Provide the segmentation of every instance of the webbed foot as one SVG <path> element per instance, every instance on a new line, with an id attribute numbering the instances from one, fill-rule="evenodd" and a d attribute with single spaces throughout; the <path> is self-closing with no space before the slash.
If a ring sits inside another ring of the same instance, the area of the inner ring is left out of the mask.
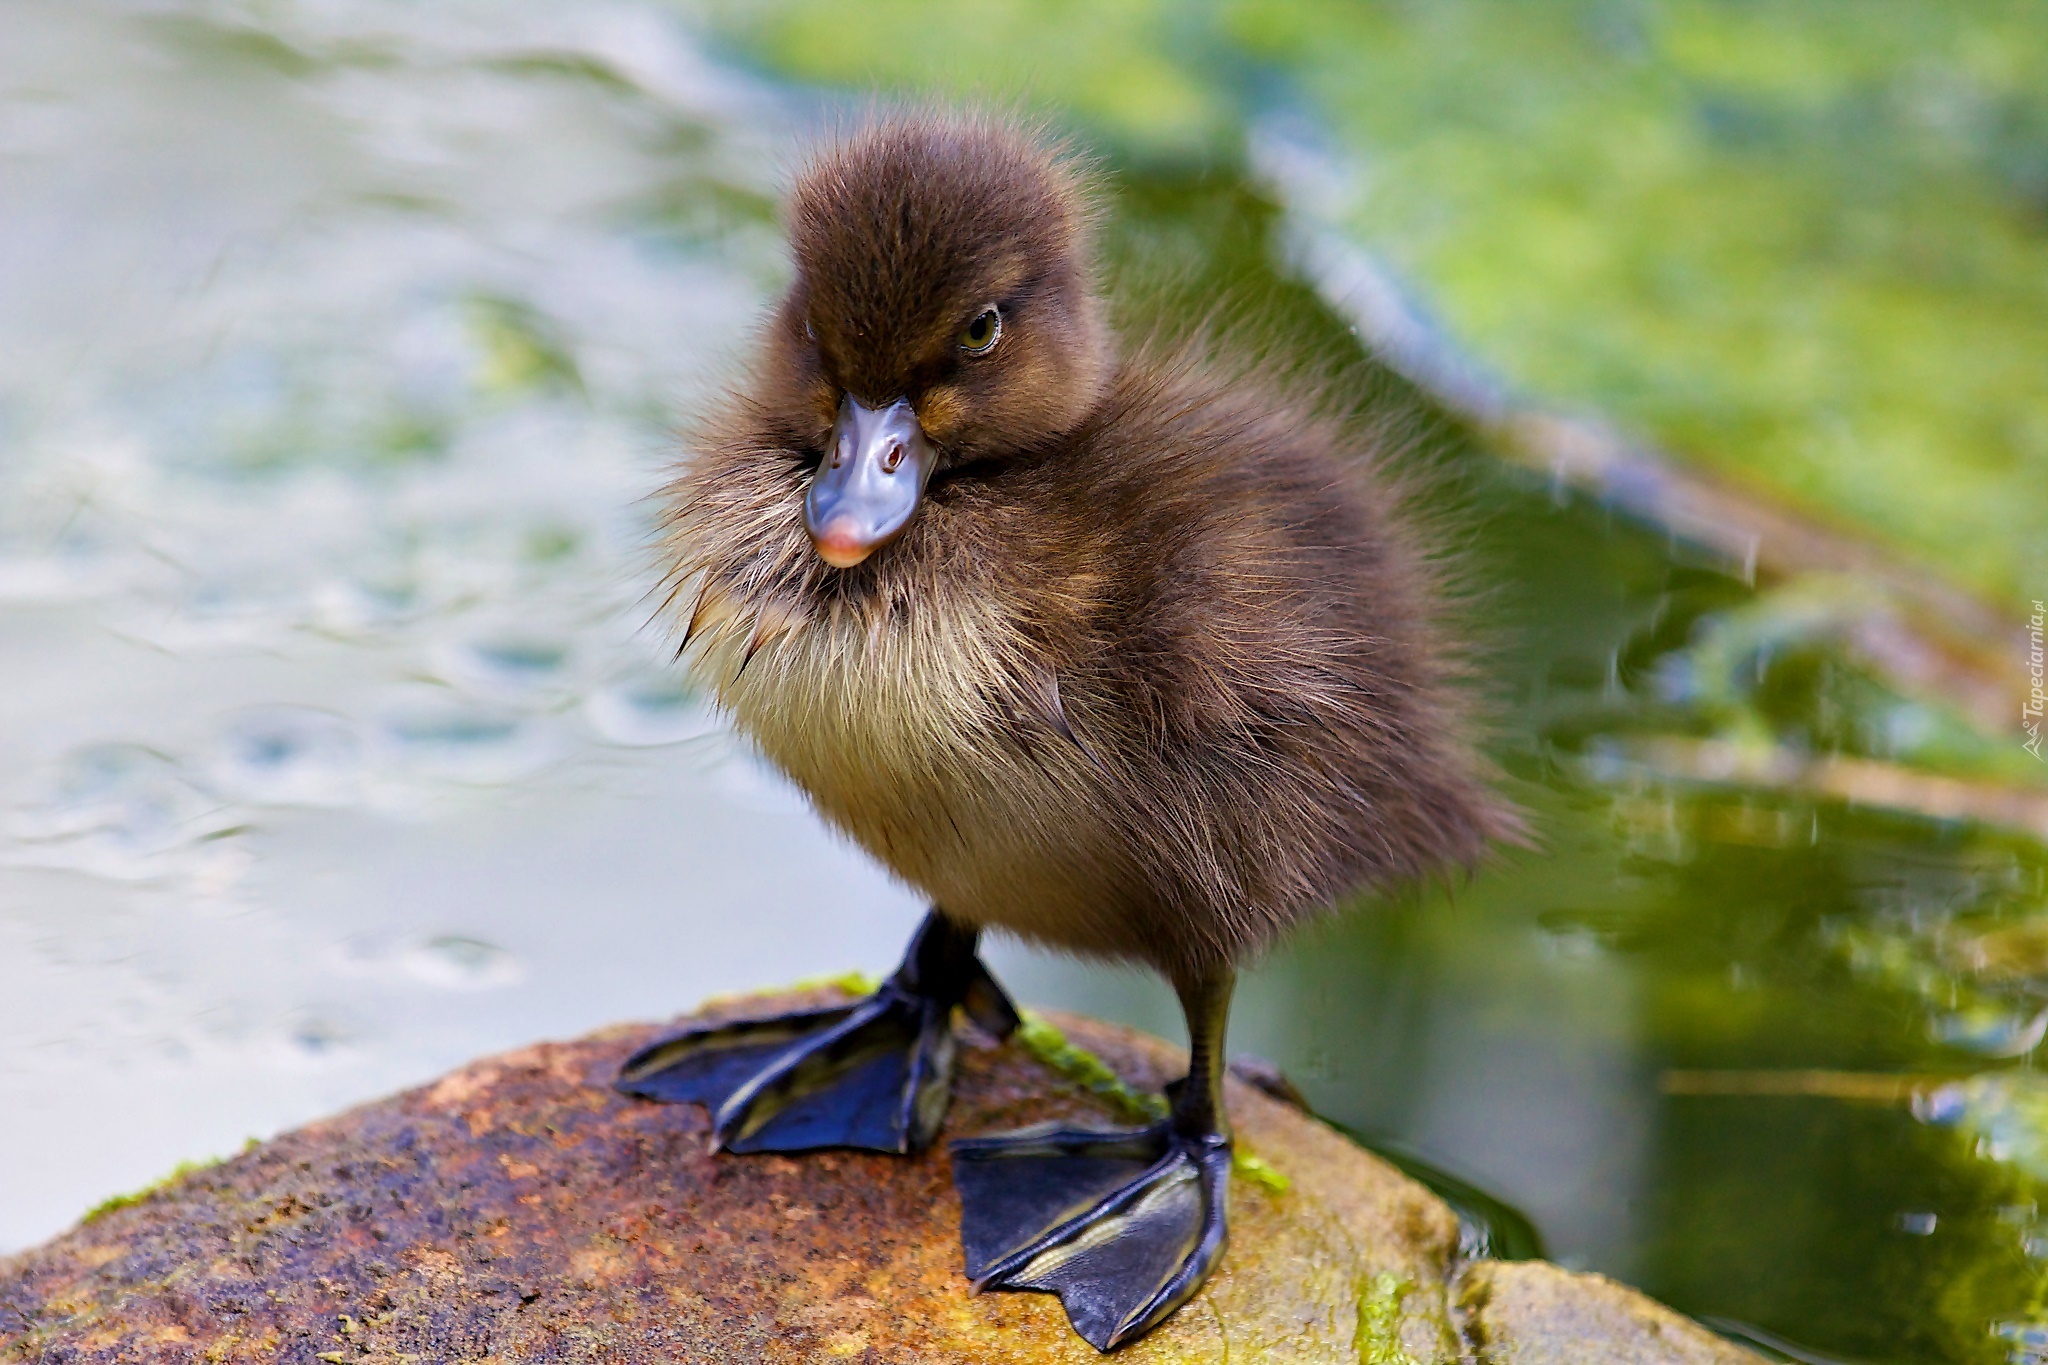
<path id="1" fill-rule="evenodd" d="M 713 1147 L 738 1153 L 852 1147 L 900 1153 L 920 1151 L 934 1140 L 949 1102 L 956 1050 L 952 1010 L 962 1005 L 982 1028 L 1003 1037 L 1017 1025 L 1014 1007 L 974 954 L 975 931 L 957 927 L 933 912 L 920 928 L 901 967 L 871 995 L 856 1003 L 695 1029 L 651 1045 L 627 1060 L 614 1084 L 622 1092 L 662 1101 L 703 1103 L 713 1110 Z"/>
<path id="2" fill-rule="evenodd" d="M 1223 1252 L 1226 1239 L 1226 1196 L 1231 1164 L 1230 1139 L 1217 1132 L 1187 1133 L 1169 1122 L 1138 1130 L 1100 1131 L 1043 1126 L 996 1137 L 957 1140 L 951 1145 L 955 1183 L 962 1201 L 962 1239 L 969 1277 L 978 1289 L 1042 1290 L 1058 1294 L 1074 1329 L 1099 1351 L 1109 1351 L 1137 1338 L 1165 1319 L 1201 1287 Z"/>

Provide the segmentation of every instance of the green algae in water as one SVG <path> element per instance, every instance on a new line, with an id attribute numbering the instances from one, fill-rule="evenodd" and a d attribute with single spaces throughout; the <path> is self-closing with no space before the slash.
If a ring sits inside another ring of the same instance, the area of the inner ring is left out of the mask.
<path id="1" fill-rule="evenodd" d="M 1299 26 L 1264 49 L 1297 69 L 1375 179 L 1348 215 L 1352 228 L 1423 286 L 1454 332 L 1517 385 L 1548 399 L 1597 404 L 1696 462 L 1865 529 L 2010 610 L 2038 587 L 2048 506 L 2048 391 L 2032 379 L 2048 360 L 2048 250 L 2041 169 L 2048 151 L 2048 32 L 2035 5 L 1661 3 L 1632 9 L 1595 3 L 1528 6 L 1481 1 L 1438 8 L 1435 24 L 1325 3 L 1259 5 Z"/>
<path id="2" fill-rule="evenodd" d="M 481 295 L 470 300 L 468 315 L 471 331 L 481 353 L 476 379 L 485 392 L 502 397 L 549 390 L 584 395 L 585 384 L 567 342 L 557 334 L 558 329 L 532 305 L 518 299 Z"/>
<path id="3" fill-rule="evenodd" d="M 1200 45 L 1203 20 L 1171 0 L 1114 0 L 1110 3 L 1001 4 L 959 9 L 927 0 L 873 0 L 853 11 L 819 0 L 788 3 L 713 5 L 715 18 L 787 74 L 864 88 L 876 85 L 981 101 L 1021 101 L 1079 111 L 1133 143 L 1185 156 L 1229 138 L 1237 116 L 1232 95 L 1189 59 L 1188 41 Z"/>

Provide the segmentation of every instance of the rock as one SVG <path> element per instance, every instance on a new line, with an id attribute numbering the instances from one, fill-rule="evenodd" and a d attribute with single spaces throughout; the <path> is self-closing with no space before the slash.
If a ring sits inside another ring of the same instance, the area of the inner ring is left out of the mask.
<path id="1" fill-rule="evenodd" d="M 40 1248 L 0 1261 L 0 1360 L 49 1362 L 266 1360 L 283 1362 L 520 1361 L 1095 1361 L 1050 1295 L 967 1293 L 957 1239 L 958 1208 L 942 1150 L 914 1159 L 846 1152 L 756 1157 L 711 1156 L 703 1109 L 624 1099 L 608 1086 L 623 1057 L 673 1026 L 618 1028 L 577 1042 L 538 1045 L 475 1063 L 435 1083 L 302 1128 L 116 1206 Z M 1337 1361 L 1408 1365 L 1469 1358 L 1451 1291 L 1457 1222 L 1432 1194 L 1314 1120 L 1236 1081 L 1228 1099 L 1241 1144 L 1285 1181 L 1258 1168 L 1234 1181 L 1231 1248 L 1213 1281 L 1165 1327 L 1120 1353 L 1128 1362 Z M 1545 1268 L 1480 1265 L 1461 1282 L 1485 1361 L 1754 1361 L 1731 1346 L 1701 1355 L 1698 1329 L 1627 1290 Z M 1053 1117 L 1128 1122 L 1097 1090 L 1040 1063 L 1023 1047 L 966 1045 L 948 1133 L 991 1132 Z M 1179 1056 L 1159 1041 L 1098 1023 L 1058 1018 L 1070 1037 L 1143 1089 L 1177 1075 Z M 817 993 L 725 1002 L 703 1018 L 778 1010 L 825 998 Z M 1606 1332 L 1596 1351 L 1577 1340 L 1560 1356 L 1555 1330 Z"/>
<path id="2" fill-rule="evenodd" d="M 1576 1274 L 1543 1262 L 1482 1262 L 1470 1268 L 1461 1281 L 1459 1299 L 1467 1335 L 1481 1365 L 1635 1365 L 1639 1362 L 1669 1362 L 1673 1365 L 1747 1365 L 1760 1359 L 1634 1291 L 1596 1274 Z"/>

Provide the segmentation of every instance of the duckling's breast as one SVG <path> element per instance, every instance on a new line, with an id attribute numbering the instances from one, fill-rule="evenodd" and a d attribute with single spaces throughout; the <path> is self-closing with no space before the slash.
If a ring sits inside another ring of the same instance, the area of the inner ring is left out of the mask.
<path id="1" fill-rule="evenodd" d="M 1124 953 L 1118 901 L 1140 888 L 1112 823 L 1104 819 L 1098 774 L 1076 744 L 1019 708 L 1015 680 L 1029 663 L 1023 638 L 994 605 L 955 602 L 943 617 L 901 607 L 884 618 L 845 609 L 786 626 L 746 658 L 743 643 L 753 630 L 717 634 L 696 662 L 696 671 L 763 754 L 809 794 L 820 814 L 957 919 L 1009 928 L 1025 936 L 1094 951 Z"/>

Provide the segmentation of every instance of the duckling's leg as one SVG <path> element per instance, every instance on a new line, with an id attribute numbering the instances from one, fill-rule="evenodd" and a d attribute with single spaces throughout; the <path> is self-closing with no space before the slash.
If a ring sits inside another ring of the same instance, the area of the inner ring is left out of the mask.
<path id="1" fill-rule="evenodd" d="M 1222 1049 L 1234 974 L 1227 969 L 1179 988 L 1191 1038 L 1189 1075 L 1169 1089 L 1172 1110 L 1164 1122 L 1142 1130 L 1106 1131 L 1043 1126 L 995 1137 L 956 1140 L 951 1144 L 968 1274 L 978 1288 L 1057 1292 L 1075 1330 L 1100 1351 L 1112 1351 L 1161 1323 L 1200 1288 L 1224 1250 L 1231 1146 L 1222 1100 Z"/>
<path id="2" fill-rule="evenodd" d="M 1015 1008 L 975 954 L 978 930 L 956 924 L 934 909 L 921 925 L 897 971 L 871 995 L 853 1004 L 694 1029 L 645 1048 L 627 1061 L 614 1084 L 622 1092 L 669 1102 L 703 1103 L 713 1109 L 714 1147 L 736 1152 L 793 1151 L 824 1147 L 855 1147 L 901 1153 L 923 1150 L 934 1139 L 948 1104 L 956 1054 L 951 1012 L 960 1005 L 979 1026 L 1004 1037 L 1018 1024 Z"/>

